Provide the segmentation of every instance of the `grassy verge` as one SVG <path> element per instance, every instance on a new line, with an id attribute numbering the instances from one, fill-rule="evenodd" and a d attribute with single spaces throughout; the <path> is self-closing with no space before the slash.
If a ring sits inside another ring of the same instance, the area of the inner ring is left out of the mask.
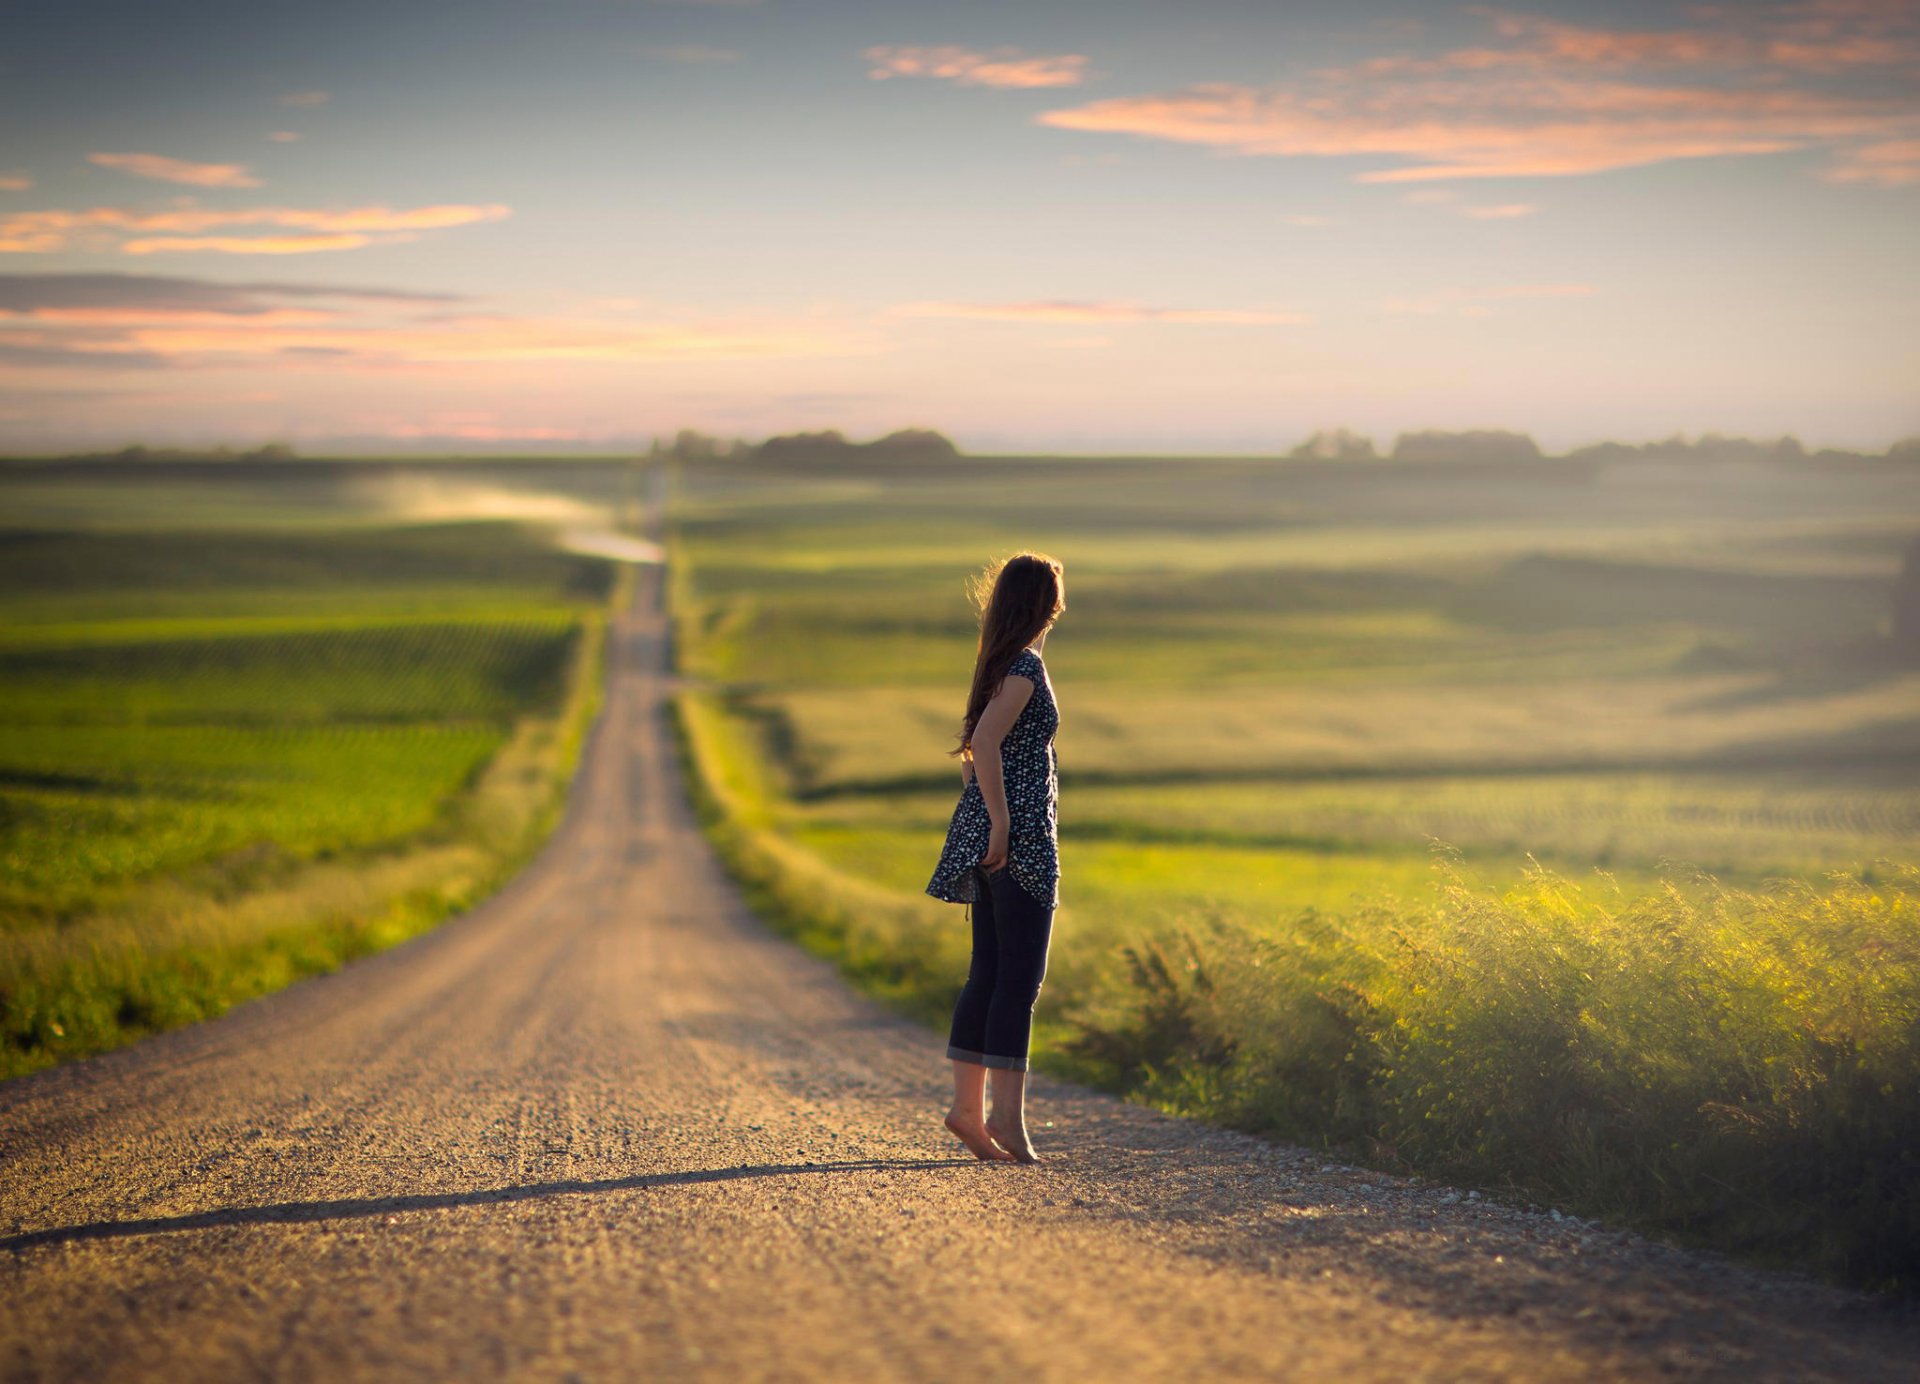
<path id="1" fill-rule="evenodd" d="M 959 578 L 990 555 L 1034 545 L 1066 561 L 1070 611 L 1046 652 L 1061 695 L 1063 900 L 1035 1044 L 1040 1065 L 1164 1107 L 1334 1150 L 1345 1159 L 1435 1176 L 1858 1283 L 1911 1288 L 1916 1280 L 1920 1017 L 1915 860 L 1920 669 L 1887 630 L 1888 601 L 1907 527 L 1877 517 L 1912 510 L 1912 479 L 1890 472 L 1833 479 L 1816 500 L 1782 472 L 1782 488 L 1675 485 L 1626 471 L 1541 486 L 1544 475 L 972 457 L 867 476 L 748 464 L 681 468 L 675 479 L 671 593 L 682 672 L 702 686 L 680 702 L 681 738 L 710 833 L 765 915 L 895 1005 L 941 1024 L 965 970 L 960 911 L 919 896 L 957 787 L 946 749 L 975 631 Z"/>
<path id="2" fill-rule="evenodd" d="M 955 966 L 964 977 L 967 942 L 959 929 L 930 928 L 923 903 L 839 872 L 771 827 L 766 815 L 767 798 L 759 779 L 760 765 L 737 724 L 708 692 L 684 689 L 672 699 L 672 720 L 691 795 L 704 832 L 758 914 L 815 953 L 834 960 L 861 987 L 901 1011 L 931 1023 L 942 1017 L 956 995 Z"/>
<path id="3" fill-rule="evenodd" d="M 1502 887 L 1468 883 L 1443 850 L 1431 900 L 1376 905 L 1343 915 L 1310 910 L 1258 930 L 1232 920 L 1134 935 L 1101 960 L 1052 972 L 1036 1065 L 1171 1110 L 1319 1146 L 1373 1166 L 1440 1177 L 1857 1284 L 1912 1291 L 1920 1262 L 1920 867 L 1882 859 L 1870 871 L 1740 889 L 1700 875 L 1630 892 L 1608 882 L 1581 886 L 1537 864 Z M 773 790 L 751 729 L 712 692 L 687 690 L 674 703 L 679 742 L 704 829 L 760 914 L 896 1009 L 943 1023 L 966 965 L 963 929 L 940 925 L 940 905 L 840 873 L 779 831 Z"/>
<path id="4" fill-rule="evenodd" d="M 583 611 L 571 637 L 561 694 L 552 709 L 519 717 L 504 743 L 422 829 L 396 840 L 299 859 L 264 843 L 115 893 L 97 909 L 47 925 L 0 933 L 0 1077 L 13 1076 L 123 1045 L 148 1034 L 217 1015 L 233 1005 L 409 938 L 487 898 L 536 855 L 564 814 L 572 778 L 603 697 L 607 609 Z M 623 568 L 610 599 L 615 610 L 630 596 L 632 573 Z"/>

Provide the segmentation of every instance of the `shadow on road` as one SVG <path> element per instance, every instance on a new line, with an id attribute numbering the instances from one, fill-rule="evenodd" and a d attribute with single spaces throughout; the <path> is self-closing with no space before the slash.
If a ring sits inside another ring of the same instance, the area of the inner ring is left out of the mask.
<path id="1" fill-rule="evenodd" d="M 701 1184 L 771 1176 L 975 1166 L 973 1158 L 947 1159 L 875 1159 L 733 1167 L 593 1180 L 574 1179 L 468 1191 L 229 1207 L 185 1215 L 117 1221 L 103 1221 L 43 1229 L 0 1238 L 0 1249 L 17 1253 L 41 1245 L 178 1232 L 245 1224 L 307 1223 L 419 1210 L 430 1210 L 521 1201 L 559 1195 L 599 1193 Z"/>

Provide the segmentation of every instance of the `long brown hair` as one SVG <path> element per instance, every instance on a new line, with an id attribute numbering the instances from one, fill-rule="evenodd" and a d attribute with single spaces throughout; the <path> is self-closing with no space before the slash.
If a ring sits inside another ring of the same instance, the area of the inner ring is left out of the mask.
<path id="1" fill-rule="evenodd" d="M 1065 608 L 1063 564 L 1041 553 L 1022 552 L 990 565 L 971 582 L 969 593 L 981 613 L 975 665 L 965 715 L 953 754 L 971 759 L 971 736 L 990 699 L 997 693 L 1015 657 L 1054 622 Z"/>

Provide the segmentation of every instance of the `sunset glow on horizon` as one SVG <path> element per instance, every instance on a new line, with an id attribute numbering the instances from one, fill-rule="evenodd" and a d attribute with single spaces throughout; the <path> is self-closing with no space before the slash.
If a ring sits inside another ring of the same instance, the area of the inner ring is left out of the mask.
<path id="1" fill-rule="evenodd" d="M 0 452 L 279 440 L 312 451 L 520 442 L 546 449 L 615 444 L 689 427 L 743 437 L 833 427 L 857 436 L 927 426 L 981 452 L 1279 452 L 1317 429 L 1510 428 L 1549 449 L 1712 431 L 1876 451 L 1920 431 L 1914 231 L 1920 184 L 1920 0 L 1803 0 L 1758 4 L 1337 5 L 797 3 L 793 0 L 490 0 L 400 6 L 261 7 L 169 1 L 86 10 L 29 0 L 10 27 L 0 193 Z"/>

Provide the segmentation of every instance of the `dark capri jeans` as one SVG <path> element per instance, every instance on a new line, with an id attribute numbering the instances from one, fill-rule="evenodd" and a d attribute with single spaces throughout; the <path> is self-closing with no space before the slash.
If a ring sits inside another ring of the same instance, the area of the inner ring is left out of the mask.
<path id="1" fill-rule="evenodd" d="M 972 952 L 968 978 L 955 1006 L 947 1057 L 992 1068 L 1027 1071 L 1033 1014 L 1046 968 L 1054 911 L 1032 898 L 1004 866 L 991 876 L 977 865 L 973 871 L 976 898 L 971 906 Z"/>

